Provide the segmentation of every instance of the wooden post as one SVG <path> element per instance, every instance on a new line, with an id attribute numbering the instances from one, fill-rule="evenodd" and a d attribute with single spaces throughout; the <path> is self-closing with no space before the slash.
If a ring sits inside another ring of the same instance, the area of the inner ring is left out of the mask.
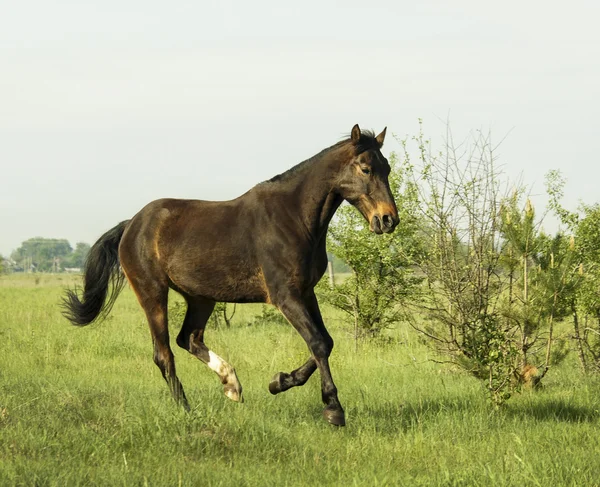
<path id="1" fill-rule="evenodd" d="M 328 264 L 327 269 L 328 267 L 329 282 L 330 288 L 333 289 L 335 285 L 334 278 L 334 273 L 333 266 L 331 261 L 328 261 Z"/>

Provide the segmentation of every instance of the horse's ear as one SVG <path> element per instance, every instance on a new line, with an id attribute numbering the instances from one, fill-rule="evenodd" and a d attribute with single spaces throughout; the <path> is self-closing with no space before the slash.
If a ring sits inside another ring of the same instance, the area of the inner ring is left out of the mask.
<path id="1" fill-rule="evenodd" d="M 386 133 L 387 127 L 385 127 L 381 133 L 376 137 L 376 141 L 378 142 L 380 149 L 383 145 Z"/>
<path id="2" fill-rule="evenodd" d="M 353 143 L 357 143 L 360 139 L 361 135 L 361 131 L 358 124 L 357 124 L 352 128 L 351 135 L 351 139 Z"/>

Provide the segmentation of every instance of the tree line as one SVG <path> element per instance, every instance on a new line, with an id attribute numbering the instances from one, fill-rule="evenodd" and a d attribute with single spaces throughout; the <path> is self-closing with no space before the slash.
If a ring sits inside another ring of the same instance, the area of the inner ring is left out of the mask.
<path id="1" fill-rule="evenodd" d="M 15 272 L 62 272 L 66 269 L 79 269 L 83 267 L 85 260 L 90 249 L 90 245 L 79 241 L 73 249 L 67 239 L 55 239 L 49 238 L 35 237 L 22 242 L 21 246 L 10 254 L 10 259 L 4 259 L 3 270 Z"/>

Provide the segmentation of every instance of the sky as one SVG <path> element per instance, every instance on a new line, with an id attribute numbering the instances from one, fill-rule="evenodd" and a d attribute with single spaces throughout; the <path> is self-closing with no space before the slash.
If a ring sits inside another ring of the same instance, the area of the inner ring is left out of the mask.
<path id="1" fill-rule="evenodd" d="M 566 179 L 565 206 L 574 210 L 580 202 L 599 203 L 600 167 L 596 142 L 600 128 L 600 4 L 592 1 L 551 2 L 506 0 L 502 2 L 454 1 L 275 1 L 68 1 L 25 0 L 0 3 L 0 254 L 9 255 L 26 239 L 37 236 L 91 243 L 121 220 L 130 218 L 148 202 L 163 197 L 226 200 L 312 156 L 347 135 L 355 123 L 378 132 L 388 126 L 384 155 L 401 149 L 395 138 L 417 133 L 419 118 L 434 146 L 442 143 L 447 119 L 458 140 L 474 130 L 489 130 L 499 143 L 499 163 L 509 178 L 521 178 L 536 197 L 544 193 L 544 174 L 558 168 Z"/>

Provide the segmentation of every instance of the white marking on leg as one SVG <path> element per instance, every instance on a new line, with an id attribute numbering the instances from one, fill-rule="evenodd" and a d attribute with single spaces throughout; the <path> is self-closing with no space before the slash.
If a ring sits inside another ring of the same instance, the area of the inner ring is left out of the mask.
<path id="1" fill-rule="evenodd" d="M 221 377 L 228 375 L 228 370 L 231 366 L 220 357 L 216 354 L 210 350 L 208 351 L 209 357 L 209 362 L 207 363 L 208 367 L 216 373 Z"/>
<path id="2" fill-rule="evenodd" d="M 209 362 L 207 363 L 208 367 L 216 373 L 220 378 L 224 385 L 224 391 L 225 395 L 234 401 L 240 401 L 242 388 L 233 367 L 215 353 L 210 350 L 208 351 L 209 357 Z"/>

